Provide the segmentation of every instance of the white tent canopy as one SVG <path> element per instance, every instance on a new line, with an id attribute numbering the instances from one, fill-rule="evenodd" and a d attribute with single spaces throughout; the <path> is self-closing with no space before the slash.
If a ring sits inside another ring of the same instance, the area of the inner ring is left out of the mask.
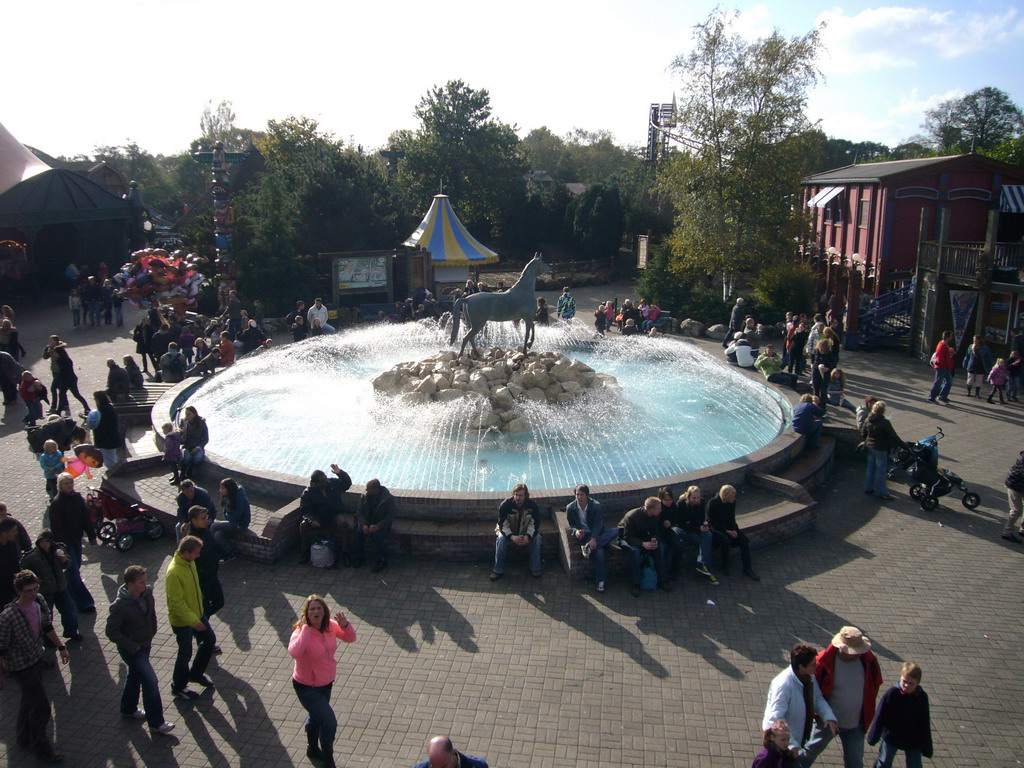
<path id="1" fill-rule="evenodd" d="M 49 170 L 50 167 L 19 142 L 4 126 L 0 123 L 0 195 L 19 183 L 40 173 Z"/>

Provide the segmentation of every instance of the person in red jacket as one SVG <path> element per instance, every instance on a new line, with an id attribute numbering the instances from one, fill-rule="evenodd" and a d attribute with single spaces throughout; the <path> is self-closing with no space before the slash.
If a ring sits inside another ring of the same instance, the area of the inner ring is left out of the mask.
<path id="1" fill-rule="evenodd" d="M 835 714 L 839 727 L 839 737 L 843 746 L 844 768 L 863 768 L 865 738 L 874 718 L 877 696 L 882 680 L 879 663 L 871 648 L 870 640 L 856 627 L 845 625 L 816 659 L 815 676 L 823 696 Z M 833 732 L 816 724 L 807 744 L 802 768 L 808 768 L 833 738 Z"/>
<path id="2" fill-rule="evenodd" d="M 952 343 L 953 331 L 945 331 L 937 345 L 931 360 L 931 364 L 935 371 L 935 378 L 927 401 L 933 403 L 937 400 L 945 404 L 949 404 L 948 395 L 952 385 L 952 377 L 955 366 L 953 359 L 956 350 Z"/>

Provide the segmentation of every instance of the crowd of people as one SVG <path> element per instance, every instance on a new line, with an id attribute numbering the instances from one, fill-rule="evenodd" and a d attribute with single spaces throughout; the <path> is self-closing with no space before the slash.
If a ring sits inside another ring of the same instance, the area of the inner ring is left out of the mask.
<path id="1" fill-rule="evenodd" d="M 49 646 L 67 663 L 66 644 L 82 641 L 77 614 L 96 611 L 94 599 L 81 578 L 83 538 L 96 545 L 95 519 L 75 486 L 74 462 L 50 439 L 39 456 L 49 500 L 49 526 L 34 537 L 0 505 L 0 629 L 0 649 L 5 671 L 22 690 L 16 740 L 46 762 L 63 759 L 47 736 L 50 708 L 42 680 L 52 661 Z M 848 766 L 863 764 L 864 742 L 881 745 L 875 768 L 889 768 L 897 751 L 904 750 L 908 767 L 933 754 L 927 701 L 917 664 L 903 664 L 900 682 L 876 701 L 882 677 L 868 639 L 854 627 L 844 627 L 823 652 L 802 644 L 793 648 L 791 665 L 772 682 L 762 726 L 764 747 L 753 766 L 809 765 L 837 735 Z M 210 436 L 204 419 L 190 406 L 180 425 L 164 424 L 164 460 L 178 489 L 177 545 L 164 579 L 167 620 L 178 646 L 170 695 L 191 702 L 216 685 L 206 673 L 212 656 L 220 652 L 211 619 L 225 604 L 218 568 L 235 557 L 233 541 L 250 526 L 251 512 L 245 489 L 229 476 L 218 483 L 219 503 L 193 479 Z M 588 486 L 580 484 L 567 505 L 568 535 L 591 566 L 597 592 L 608 589 L 607 551 L 619 548 L 627 557 L 631 595 L 654 589 L 671 591 L 694 549 L 692 568 L 713 587 L 728 573 L 730 550 L 739 548 L 743 574 L 755 581 L 748 540 L 736 522 L 736 489 L 726 484 L 705 502 L 698 486 L 689 486 L 677 500 L 673 489 L 665 486 L 610 526 Z M 232 291 L 224 315 L 201 331 L 152 305 L 132 334 L 142 369 L 131 356 L 108 360 L 107 388 L 93 393 L 94 409 L 80 393 L 67 343 L 54 334 L 43 351 L 53 376 L 49 389 L 24 368 L 15 390 L 26 406 L 26 425 L 43 419 L 42 403 L 50 403 L 50 413 L 70 413 L 69 396 L 80 402 L 96 447 L 105 467 L 116 464 L 120 437 L 114 403 L 141 384 L 150 367 L 166 383 L 210 372 L 267 343 L 261 316 L 249 318 Z M 742 298 L 737 326 L 726 352 L 731 362 L 760 371 L 770 383 L 795 387 L 809 360 L 813 391 L 794 410 L 793 427 L 815 441 L 828 404 L 856 412 L 868 457 L 864 492 L 888 500 L 885 482 L 889 450 L 904 443 L 886 417 L 886 403 L 870 397 L 857 409 L 845 397 L 845 374 L 839 366 L 839 319 L 788 315 L 782 357 L 769 342 L 762 351 L 750 344 L 760 336 L 752 317 L 742 315 Z M 331 474 L 316 470 L 300 500 L 301 563 L 310 562 L 317 546 L 329 548 L 333 565 L 363 566 L 369 553 L 374 573 L 388 568 L 388 541 L 396 510 L 394 496 L 376 479 L 369 480 L 355 510 L 345 511 L 344 497 L 353 480 L 333 464 Z M 305 599 L 288 644 L 295 695 L 306 712 L 307 756 L 331 767 L 337 722 L 331 704 L 338 642 L 355 643 L 356 631 L 346 614 L 315 594 Z M 127 667 L 119 710 L 124 717 L 146 722 L 154 734 L 170 734 L 150 654 L 158 633 L 154 594 L 145 567 L 128 566 L 108 614 L 105 632 Z M 504 576 L 508 551 L 523 550 L 533 577 L 542 576 L 540 513 L 523 482 L 499 505 L 491 582 Z M 977 336 L 964 359 L 968 396 L 980 397 L 981 382 L 991 384 L 988 402 L 1018 399 L 1021 333 L 1016 330 L 1009 360 L 996 360 Z M 609 300 L 593 313 L 598 334 L 616 325 L 625 336 L 654 331 L 661 311 L 656 305 L 626 300 L 620 313 Z M 301 302 L 289 322 L 294 337 L 334 332 L 321 299 L 307 309 Z M 930 401 L 948 402 L 953 357 L 952 334 L 945 334 L 931 362 L 937 374 Z M 1011 510 L 1003 538 L 1016 542 L 1024 487 L 1024 451 L 1006 481 Z M 487 765 L 485 761 L 458 752 L 447 737 L 435 737 L 422 767 Z M 23 357 L 11 308 L 1 308 L 0 368 Z M 575 300 L 566 286 L 555 307 L 556 318 L 569 321 L 575 314 Z M 97 316 L 91 292 L 83 304 L 88 322 L 106 322 L 103 299 Z M 549 319 L 546 301 L 538 298 L 537 321 Z M 124 322 L 112 305 L 111 322 Z M 62 635 L 54 628 L 55 615 L 60 615 Z"/>

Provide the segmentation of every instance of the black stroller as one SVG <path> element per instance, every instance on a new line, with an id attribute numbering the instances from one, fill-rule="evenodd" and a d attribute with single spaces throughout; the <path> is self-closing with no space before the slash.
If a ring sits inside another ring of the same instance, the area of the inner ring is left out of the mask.
<path id="1" fill-rule="evenodd" d="M 938 467 L 938 440 L 945 436 L 940 427 L 936 435 L 916 443 L 908 444 L 905 450 L 906 454 L 900 453 L 900 459 L 914 482 L 909 489 L 910 496 L 919 502 L 924 511 L 934 511 L 939 505 L 939 499 L 955 490 L 962 492 L 961 502 L 966 509 L 973 510 L 979 506 L 981 500 L 978 494 L 970 491 L 963 479 L 953 472 Z"/>

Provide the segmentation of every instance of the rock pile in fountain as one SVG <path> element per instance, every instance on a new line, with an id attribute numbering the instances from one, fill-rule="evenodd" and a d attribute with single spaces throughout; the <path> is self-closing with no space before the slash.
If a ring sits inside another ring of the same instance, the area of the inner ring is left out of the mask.
<path id="1" fill-rule="evenodd" d="M 517 404 L 526 401 L 551 404 L 567 403 L 594 388 L 618 388 L 618 383 L 613 376 L 596 372 L 588 365 L 555 352 L 527 353 L 508 351 L 496 346 L 484 359 L 459 358 L 454 351 L 445 351 L 425 360 L 401 363 L 376 377 L 372 383 L 375 390 L 395 397 L 405 403 L 470 401 L 479 406 L 474 410 L 470 426 L 477 429 L 499 429 L 506 432 L 528 432 L 531 426 Z"/>

